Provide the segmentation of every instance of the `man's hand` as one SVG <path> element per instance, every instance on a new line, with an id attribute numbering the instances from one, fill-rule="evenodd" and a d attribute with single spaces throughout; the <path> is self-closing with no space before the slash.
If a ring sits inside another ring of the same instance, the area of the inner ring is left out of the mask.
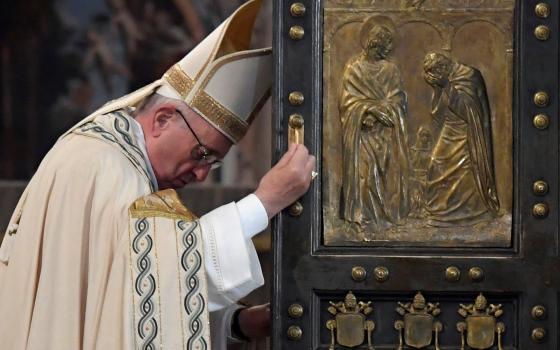
<path id="1" fill-rule="evenodd" d="M 361 129 L 364 131 L 369 131 L 374 127 L 376 122 L 377 122 L 377 119 L 368 113 L 362 122 Z"/>
<path id="2" fill-rule="evenodd" d="M 265 174 L 254 194 L 259 198 L 266 210 L 268 217 L 271 218 L 287 206 L 294 202 L 308 190 L 312 179 L 312 173 L 315 169 L 316 160 L 314 156 L 309 154 L 307 149 L 304 145 L 296 144 L 291 144 L 288 150 L 274 167 Z"/>
<path id="3" fill-rule="evenodd" d="M 252 340 L 261 339 L 270 336 L 271 320 L 270 303 L 247 308 L 240 311 L 238 317 L 239 326 L 242 333 L 248 338 Z"/>

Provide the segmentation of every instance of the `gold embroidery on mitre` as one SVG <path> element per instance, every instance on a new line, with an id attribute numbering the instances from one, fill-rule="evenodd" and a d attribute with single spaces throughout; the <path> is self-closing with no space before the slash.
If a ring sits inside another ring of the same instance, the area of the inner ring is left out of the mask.
<path id="1" fill-rule="evenodd" d="M 203 90 L 199 90 L 189 105 L 199 112 L 219 129 L 231 137 L 237 142 L 240 141 L 248 130 L 249 125 L 221 104 L 215 99 L 204 91 Z"/>
<path id="2" fill-rule="evenodd" d="M 183 99 L 185 99 L 191 90 L 194 85 L 194 80 L 189 77 L 182 69 L 177 63 L 167 71 L 164 75 L 164 79 L 178 92 Z"/>
<path id="3" fill-rule="evenodd" d="M 132 218 L 157 216 L 184 220 L 189 221 L 194 221 L 198 218 L 185 207 L 179 198 L 176 191 L 171 189 L 160 191 L 141 197 L 134 202 L 129 209 Z"/>

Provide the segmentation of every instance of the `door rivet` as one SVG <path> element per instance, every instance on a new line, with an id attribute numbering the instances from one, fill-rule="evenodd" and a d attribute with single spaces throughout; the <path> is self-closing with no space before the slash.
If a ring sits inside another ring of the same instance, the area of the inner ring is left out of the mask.
<path id="1" fill-rule="evenodd" d="M 472 267 L 471 269 L 470 267 L 468 274 L 471 280 L 477 282 L 477 281 L 481 281 L 484 277 L 484 272 L 482 268 L 478 267 Z"/>
<path id="2" fill-rule="evenodd" d="M 302 335 L 302 331 L 300 327 L 298 326 L 293 325 L 289 327 L 287 331 L 287 335 L 290 340 L 297 341 L 301 339 Z"/>
<path id="3" fill-rule="evenodd" d="M 363 281 L 366 279 L 367 273 L 365 268 L 361 266 L 354 266 L 352 269 L 351 276 L 352 274 L 352 279 L 357 282 Z"/>
<path id="4" fill-rule="evenodd" d="M 458 268 L 454 266 L 451 266 L 447 268 L 445 272 L 445 278 L 447 281 L 454 282 L 459 281 L 460 279 L 461 274 L 459 269 Z"/>
<path id="5" fill-rule="evenodd" d="M 389 278 L 389 271 L 387 267 L 383 266 L 379 266 L 374 269 L 374 273 L 375 279 L 379 282 L 384 282 L 388 280 Z"/>

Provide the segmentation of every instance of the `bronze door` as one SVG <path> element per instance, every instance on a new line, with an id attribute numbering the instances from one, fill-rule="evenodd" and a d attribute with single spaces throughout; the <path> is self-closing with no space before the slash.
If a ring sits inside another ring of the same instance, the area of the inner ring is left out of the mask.
<path id="1" fill-rule="evenodd" d="M 560 8 L 556 1 L 515 0 L 295 0 L 274 2 L 275 87 L 273 97 L 275 120 L 274 148 L 278 157 L 287 147 L 289 141 L 303 142 L 318 159 L 318 175 L 307 194 L 274 221 L 274 244 L 273 349 L 555 349 L 559 348 L 560 275 L 558 220 L 559 145 L 558 140 L 558 27 Z"/>

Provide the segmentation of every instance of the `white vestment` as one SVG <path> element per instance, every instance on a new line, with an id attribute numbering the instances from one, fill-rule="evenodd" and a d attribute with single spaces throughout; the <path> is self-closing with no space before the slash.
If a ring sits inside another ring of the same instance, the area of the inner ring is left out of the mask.
<path id="1" fill-rule="evenodd" d="M 0 314 L 4 318 L 0 325 L 0 349 L 134 349 L 134 321 L 131 294 L 128 237 L 129 222 L 128 209 L 136 199 L 156 191 L 157 187 L 142 142 L 138 138 L 141 133 L 126 111 L 120 111 L 87 119 L 59 140 L 43 160 L 18 203 L 0 251 Z M 203 235 L 209 298 L 208 310 L 231 315 L 231 305 L 264 282 L 251 237 L 267 227 L 266 212 L 256 197 L 251 195 L 238 202 L 225 205 L 203 216 L 199 220 Z M 229 331 L 229 321 L 218 320 L 222 330 L 212 329 L 213 349 L 225 349 L 225 338 Z"/>

